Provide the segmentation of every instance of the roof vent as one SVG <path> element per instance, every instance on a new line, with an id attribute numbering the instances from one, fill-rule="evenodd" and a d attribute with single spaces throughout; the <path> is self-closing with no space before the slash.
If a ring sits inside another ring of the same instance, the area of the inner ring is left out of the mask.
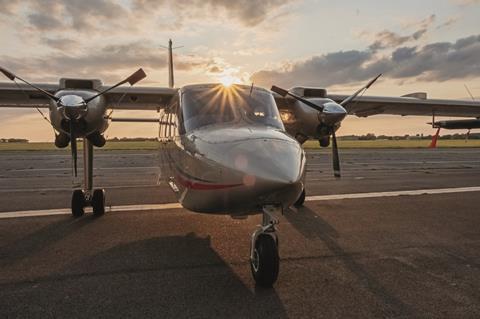
<path id="1" fill-rule="evenodd" d="M 325 98 L 327 95 L 327 90 L 322 88 L 317 88 L 299 87 L 295 87 L 289 90 L 289 91 L 294 94 L 307 98 Z"/>
<path id="2" fill-rule="evenodd" d="M 98 90 L 102 85 L 102 84 L 101 80 L 95 79 L 77 79 L 65 78 L 61 78 L 59 83 L 60 89 L 77 89 L 94 90 Z"/>

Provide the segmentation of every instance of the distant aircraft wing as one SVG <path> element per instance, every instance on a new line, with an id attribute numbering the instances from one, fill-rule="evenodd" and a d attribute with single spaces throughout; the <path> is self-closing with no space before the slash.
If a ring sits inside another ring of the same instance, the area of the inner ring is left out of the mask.
<path id="1" fill-rule="evenodd" d="M 39 92 L 33 88 L 24 84 L 6 83 L 0 83 L 0 107 L 30 108 L 36 107 L 43 108 L 49 108 L 49 99 Z M 53 94 L 58 90 L 59 86 L 56 84 L 34 84 L 42 89 L 48 92 Z"/>
<path id="2" fill-rule="evenodd" d="M 128 110 L 157 110 L 165 107 L 178 89 L 149 87 L 131 87 L 123 86 L 112 90 L 104 95 L 107 100 L 108 108 Z M 6 83 L 0 83 L 0 107 L 30 108 L 34 107 L 45 108 L 49 108 L 49 99 L 34 89 L 24 84 Z M 60 89 L 59 84 L 34 84 L 52 94 Z M 99 87 L 99 91 L 108 87 Z"/>
<path id="3" fill-rule="evenodd" d="M 431 99 L 414 97 L 415 93 L 411 96 L 397 97 L 367 96 L 359 97 L 355 100 L 347 104 L 345 107 L 349 114 L 361 117 L 365 117 L 382 114 L 400 115 L 405 116 L 409 115 L 428 116 L 465 117 L 480 117 L 480 102 L 456 100 Z M 348 95 L 328 95 L 327 97 L 338 103 L 345 99 Z"/>

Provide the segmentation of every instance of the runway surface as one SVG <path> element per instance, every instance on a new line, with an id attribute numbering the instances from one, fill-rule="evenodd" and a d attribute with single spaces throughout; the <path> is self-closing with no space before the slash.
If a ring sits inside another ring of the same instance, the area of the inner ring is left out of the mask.
<path id="1" fill-rule="evenodd" d="M 472 187 L 480 187 L 480 149 L 440 149 L 436 150 L 345 150 L 341 152 L 343 175 L 341 180 L 333 179 L 329 152 L 309 151 L 308 181 L 307 188 L 309 200 L 303 209 L 287 211 L 279 226 L 281 265 L 279 280 L 272 290 L 257 289 L 251 277 L 248 263 L 249 239 L 259 221 L 259 215 L 235 221 L 229 217 L 195 214 L 179 208 L 159 207 L 150 210 L 111 212 L 96 220 L 89 215 L 75 221 L 68 215 L 0 219 L 0 313 L 5 317 L 170 317 L 293 318 L 308 317 L 331 318 L 339 317 L 379 318 L 478 318 L 480 314 L 480 192 Z M 60 210 L 69 206 L 72 184 L 68 154 L 60 152 L 20 152 L 16 153 L 0 153 L 0 214 L 29 210 Z M 107 188 L 107 204 L 114 206 L 170 203 L 175 200 L 166 186 L 156 184 L 158 173 L 156 152 L 111 152 L 96 153 L 96 185 Z M 420 192 L 395 197 L 384 192 L 449 189 L 469 188 L 471 190 L 424 195 Z M 364 193 L 382 193 L 368 198 Z M 335 194 L 345 194 L 339 197 L 324 197 Z"/>

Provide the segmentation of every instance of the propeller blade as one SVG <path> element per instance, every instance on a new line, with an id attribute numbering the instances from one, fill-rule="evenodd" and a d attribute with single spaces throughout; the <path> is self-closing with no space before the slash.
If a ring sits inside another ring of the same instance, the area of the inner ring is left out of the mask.
<path id="1" fill-rule="evenodd" d="M 70 133 L 71 147 L 71 151 L 73 167 L 74 176 L 77 177 L 77 144 L 75 132 L 75 128 L 74 121 L 72 120 L 70 120 Z"/>
<path id="2" fill-rule="evenodd" d="M 291 93 L 286 90 L 276 86 L 272 86 L 271 91 L 276 93 L 284 97 L 288 95 L 292 97 L 310 107 L 320 112 L 324 111 L 323 110 L 323 106 L 320 106 L 306 99 L 295 94 Z"/>
<path id="3" fill-rule="evenodd" d="M 56 102 L 60 101 L 59 100 L 59 98 L 52 94 L 32 84 L 18 76 L 13 73 L 2 67 L 0 67 L 0 72 L 4 74 L 6 77 L 12 81 L 16 81 L 14 80 L 17 79 L 32 87 L 42 93 Z"/>
<path id="4" fill-rule="evenodd" d="M 108 88 L 89 98 L 85 99 L 86 104 L 87 103 L 96 98 L 117 87 L 123 84 L 128 83 L 132 86 L 138 82 L 146 77 L 146 73 L 144 72 L 142 68 L 141 68 L 125 79 L 112 86 Z"/>
<path id="5" fill-rule="evenodd" d="M 7 70 L 1 67 L 0 68 L 0 72 L 1 72 L 8 78 L 12 81 L 14 81 L 16 77 L 14 74 Z"/>
<path id="6" fill-rule="evenodd" d="M 335 131 L 333 128 L 332 133 L 332 158 L 333 162 L 334 176 L 338 178 L 342 177 L 341 176 L 340 162 L 339 157 L 337 141 Z"/>
<path id="7" fill-rule="evenodd" d="M 146 74 L 142 68 L 141 68 L 127 78 L 125 81 L 125 83 L 127 82 L 132 86 L 143 79 L 146 78 Z"/>
<path id="8" fill-rule="evenodd" d="M 339 104 L 343 106 L 344 106 L 355 99 L 357 96 L 365 90 L 369 89 L 382 75 L 383 74 L 380 74 L 370 81 L 364 86 L 357 91 L 355 93 L 348 97 Z"/>

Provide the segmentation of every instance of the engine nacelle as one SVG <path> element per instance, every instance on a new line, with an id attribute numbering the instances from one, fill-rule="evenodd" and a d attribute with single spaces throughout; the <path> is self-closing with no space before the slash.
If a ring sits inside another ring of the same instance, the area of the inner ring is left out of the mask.
<path id="1" fill-rule="evenodd" d="M 325 89 L 317 88 L 296 87 L 289 90 L 289 92 L 307 99 L 315 104 L 323 107 L 324 111 L 320 112 L 310 107 L 299 101 L 292 99 L 289 104 L 289 111 L 282 111 L 282 119 L 288 133 L 295 137 L 300 143 L 304 143 L 306 140 L 311 139 L 319 140 L 328 138 L 332 134 L 332 130 L 337 130 L 340 126 L 341 121 L 345 118 L 346 112 L 342 107 L 330 99 L 326 98 L 327 92 Z"/>

